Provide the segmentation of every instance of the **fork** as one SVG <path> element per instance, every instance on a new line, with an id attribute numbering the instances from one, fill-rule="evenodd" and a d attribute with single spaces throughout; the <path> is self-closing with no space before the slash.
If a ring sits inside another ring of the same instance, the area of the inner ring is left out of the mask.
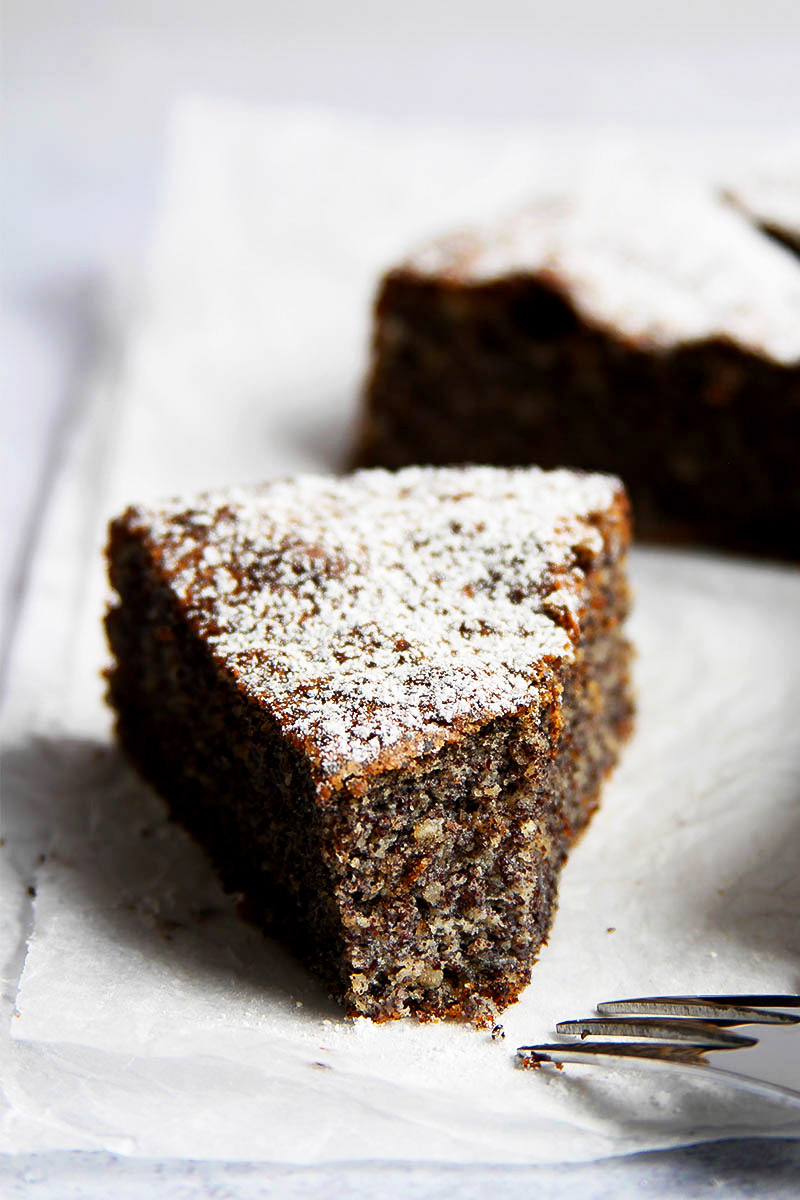
<path id="1" fill-rule="evenodd" d="M 748 995 L 644 997 L 604 1002 L 596 1006 L 597 1017 L 558 1022 L 556 1034 L 580 1040 L 518 1047 L 516 1053 L 519 1066 L 535 1069 L 550 1062 L 560 1069 L 566 1063 L 628 1067 L 634 1065 L 667 1069 L 695 1076 L 701 1071 L 746 1090 L 800 1106 L 800 1031 L 786 1028 L 800 1024 L 800 1014 L 783 1010 L 800 1008 L 800 995 Z M 707 1061 L 707 1053 L 735 1050 L 737 1072 Z M 758 1026 L 758 1034 L 734 1032 L 735 1027 Z"/>

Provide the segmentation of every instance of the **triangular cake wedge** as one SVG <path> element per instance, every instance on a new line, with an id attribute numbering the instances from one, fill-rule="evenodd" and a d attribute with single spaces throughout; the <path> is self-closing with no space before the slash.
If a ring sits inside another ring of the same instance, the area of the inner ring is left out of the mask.
<path id="1" fill-rule="evenodd" d="M 356 462 L 360 465 L 396 468 L 411 462 L 564 465 L 616 473 L 627 482 L 641 537 L 696 542 L 797 558 L 800 540 L 800 260 L 714 189 L 661 172 L 599 175 L 582 189 L 540 200 L 498 225 L 430 243 L 386 274 L 376 300 L 372 360 Z M 767 204 L 760 219 L 789 240 L 787 219 Z"/>
<path id="2" fill-rule="evenodd" d="M 354 1016 L 488 1019 L 519 996 L 552 920 L 558 872 L 572 839 L 588 820 L 630 725 L 629 648 L 621 628 L 629 604 L 624 562 L 631 531 L 626 493 L 615 477 L 536 469 L 410 468 L 394 473 L 374 469 L 343 478 L 304 477 L 126 511 L 110 528 L 110 577 L 118 598 L 106 621 L 115 663 L 108 677 L 121 740 L 134 764 L 211 854 L 228 887 L 243 892 L 254 918 L 280 933 Z"/>

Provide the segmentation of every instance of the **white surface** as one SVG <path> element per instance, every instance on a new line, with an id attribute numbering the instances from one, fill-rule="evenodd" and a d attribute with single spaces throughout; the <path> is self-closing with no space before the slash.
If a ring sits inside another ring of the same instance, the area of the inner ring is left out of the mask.
<path id="1" fill-rule="evenodd" d="M 795 990 L 800 956 L 796 779 L 800 577 L 793 570 L 687 555 L 638 552 L 634 563 L 640 728 L 605 796 L 604 807 L 565 868 L 557 925 L 524 999 L 504 1018 L 505 1043 L 457 1026 L 346 1024 L 305 973 L 236 918 L 199 851 L 164 819 L 160 806 L 129 774 L 113 749 L 101 696 L 103 578 L 100 552 L 105 518 L 130 500 L 233 478 L 331 466 L 348 430 L 348 398 L 362 366 L 366 300 L 376 271 L 438 206 L 450 208 L 474 177 L 476 153 L 486 170 L 471 205 L 500 204 L 529 184 L 534 145 L 529 135 L 491 141 L 394 134 L 368 123 L 265 116 L 193 105 L 176 128 L 173 163 L 150 290 L 128 330 L 120 366 L 110 353 L 89 382 L 47 525 L 13 661 L 15 686 L 6 715 L 7 863 L 4 879 L 8 973 L 20 967 L 20 939 L 31 932 L 7 1062 L 6 1144 L 10 1149 L 107 1148 L 124 1154 L 303 1161 L 384 1158 L 524 1162 L 577 1159 L 706 1137 L 800 1131 L 797 1112 L 716 1091 L 707 1080 L 687 1089 L 629 1076 L 552 1076 L 514 1071 L 509 1057 L 515 1044 L 547 1036 L 557 1018 L 585 1012 L 598 998 L 649 991 Z M 23 889 L 32 878 L 38 892 L 31 908 Z"/>
<path id="2" fill-rule="evenodd" d="M 275 1196 L 283 1200 L 307 1200 L 335 1196 L 353 1200 L 374 1200 L 376 1196 L 421 1200 L 486 1200 L 527 1200 L 554 1195 L 561 1200 L 638 1200 L 643 1194 L 661 1200 L 715 1200 L 758 1196 L 758 1200 L 796 1200 L 800 1142 L 739 1140 L 582 1164 L 563 1164 L 535 1168 L 516 1166 L 434 1166 L 419 1164 L 348 1164 L 301 1168 L 282 1165 L 207 1162 L 187 1163 L 120 1158 L 105 1154 L 78 1153 L 24 1156 L 5 1164 L 0 1160 L 0 1178 L 10 1200 L 109 1200 L 140 1200 L 144 1196 L 168 1196 L 177 1200 L 261 1200 Z"/>

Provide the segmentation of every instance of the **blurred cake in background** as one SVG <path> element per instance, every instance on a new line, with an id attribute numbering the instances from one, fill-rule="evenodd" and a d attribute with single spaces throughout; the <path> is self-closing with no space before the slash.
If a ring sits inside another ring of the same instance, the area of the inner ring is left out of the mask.
<path id="1" fill-rule="evenodd" d="M 790 205 L 780 191 L 716 188 L 662 174 L 628 172 L 595 180 L 592 187 L 539 200 L 495 228 L 447 237 L 425 246 L 384 276 L 377 297 L 370 372 L 356 462 L 394 467 L 416 462 L 565 465 L 620 474 L 630 490 L 640 537 L 701 543 L 796 558 L 800 551 L 800 261 L 790 250 Z"/>

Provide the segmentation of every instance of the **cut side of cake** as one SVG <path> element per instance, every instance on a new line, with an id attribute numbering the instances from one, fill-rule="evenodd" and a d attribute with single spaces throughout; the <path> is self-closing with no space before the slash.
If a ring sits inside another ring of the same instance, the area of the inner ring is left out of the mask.
<path id="1" fill-rule="evenodd" d="M 741 198 L 738 206 L 709 187 L 680 182 L 667 175 L 604 179 L 580 192 L 540 200 L 498 226 L 433 242 L 384 276 L 376 302 L 372 360 L 356 462 L 395 468 L 412 462 L 568 465 L 620 474 L 629 489 L 640 536 L 797 557 L 800 545 L 800 260 L 759 226 L 780 227 L 788 243 L 787 219 Z"/>
<path id="2" fill-rule="evenodd" d="M 586 825 L 631 724 L 630 651 L 622 627 L 630 603 L 624 563 L 631 532 L 626 492 L 616 478 L 573 472 L 479 467 L 363 471 L 343 478 L 308 476 L 130 510 L 112 524 L 108 554 L 116 600 L 106 620 L 113 656 L 108 688 L 121 742 L 131 760 L 211 855 L 227 887 L 243 893 L 251 917 L 284 940 L 322 979 L 350 1015 L 488 1020 L 520 995 L 553 919 L 558 871 L 575 835 Z"/>

